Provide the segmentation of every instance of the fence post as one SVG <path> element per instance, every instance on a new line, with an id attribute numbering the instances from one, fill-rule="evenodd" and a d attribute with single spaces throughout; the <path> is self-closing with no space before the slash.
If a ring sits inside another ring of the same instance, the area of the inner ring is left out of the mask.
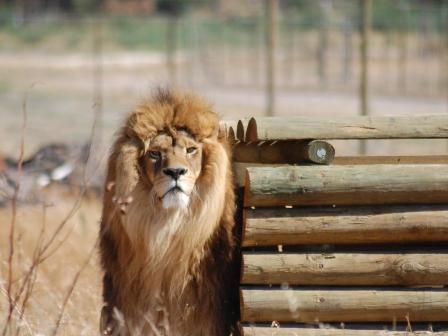
<path id="1" fill-rule="evenodd" d="M 262 68 L 262 58 L 263 34 L 263 27 L 261 17 L 257 16 L 255 19 L 253 35 L 252 40 L 254 44 L 252 48 L 252 59 L 251 66 L 252 72 L 251 76 L 253 80 L 253 85 L 258 87 L 261 83 L 262 79 L 260 75 Z"/>
<path id="2" fill-rule="evenodd" d="M 265 41 L 266 53 L 266 114 L 269 116 L 273 116 L 275 112 L 275 62 L 276 40 L 277 9 L 278 5 L 278 0 L 265 0 L 266 26 L 266 39 Z"/>
<path id="3" fill-rule="evenodd" d="M 167 21 L 166 50 L 167 54 L 166 55 L 167 66 L 169 82 L 171 86 L 175 86 L 177 82 L 177 72 L 176 57 L 177 41 L 178 19 L 176 15 L 168 15 Z"/>
<path id="4" fill-rule="evenodd" d="M 343 67 L 342 80 L 344 84 L 348 84 L 352 78 L 352 74 L 353 56 L 352 27 L 351 23 L 347 20 L 344 24 L 343 29 L 344 44 L 343 57 Z"/>
<path id="5" fill-rule="evenodd" d="M 319 81 L 321 88 L 326 87 L 328 79 L 327 72 L 328 40 L 329 42 L 328 33 L 329 28 L 328 25 L 329 7 L 330 3 L 326 0 L 320 0 L 320 18 L 318 38 L 319 43 L 317 52 L 318 70 Z"/>
<path id="6" fill-rule="evenodd" d="M 448 92 L 448 3 L 443 3 L 441 11 L 442 21 L 440 29 L 440 63 L 441 61 L 440 70 L 441 68 L 440 75 L 439 85 L 441 93 Z M 447 97 L 447 105 L 448 103 L 448 94 Z"/>
<path id="7" fill-rule="evenodd" d="M 94 65 L 93 72 L 93 103 L 94 121 L 94 125 L 96 129 L 96 138 L 98 142 L 96 145 L 101 144 L 103 136 L 103 24 L 103 20 L 102 16 L 97 16 L 99 17 L 94 18 L 93 37 L 93 61 Z"/>
<path id="8" fill-rule="evenodd" d="M 440 85 L 442 92 L 448 92 L 448 4 L 444 2 L 442 9 L 441 37 L 441 51 L 440 49 L 442 65 L 441 66 L 441 76 Z M 446 95 L 446 102 L 448 106 L 448 95 Z M 448 140 L 445 146 L 448 152 Z"/>
<path id="9" fill-rule="evenodd" d="M 361 0 L 361 32 L 360 55 L 360 61 L 361 65 L 360 74 L 360 84 L 359 88 L 360 104 L 360 109 L 361 115 L 365 116 L 369 114 L 369 102 L 368 81 L 369 77 L 368 68 L 368 54 L 370 22 L 371 0 Z M 360 146 L 359 151 L 361 155 L 365 155 L 367 151 L 366 144 L 366 140 L 360 141 Z"/>
<path id="10" fill-rule="evenodd" d="M 406 2 L 402 0 L 399 3 L 401 15 L 400 26 L 398 30 L 398 45 L 399 49 L 398 66 L 399 72 L 397 86 L 397 90 L 403 90 L 404 93 L 406 93 L 408 89 L 407 84 L 407 73 L 408 51 L 408 19 L 409 9 Z"/>

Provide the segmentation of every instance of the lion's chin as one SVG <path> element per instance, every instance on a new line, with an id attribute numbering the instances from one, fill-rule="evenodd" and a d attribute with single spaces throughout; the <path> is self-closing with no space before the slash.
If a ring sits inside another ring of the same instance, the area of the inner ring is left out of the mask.
<path id="1" fill-rule="evenodd" d="M 187 195 L 183 192 L 175 190 L 168 192 L 162 199 L 162 205 L 164 209 L 186 209 L 189 203 L 189 196 Z"/>

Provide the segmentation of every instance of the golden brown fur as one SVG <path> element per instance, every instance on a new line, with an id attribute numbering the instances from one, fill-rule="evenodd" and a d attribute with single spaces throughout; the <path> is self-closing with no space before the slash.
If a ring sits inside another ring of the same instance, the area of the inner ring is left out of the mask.
<path id="1" fill-rule="evenodd" d="M 225 139 L 219 132 L 218 118 L 204 102 L 194 95 L 184 95 L 166 90 L 159 90 L 153 98 L 138 107 L 129 115 L 113 147 L 109 160 L 103 212 L 100 234 L 101 241 L 100 250 L 104 275 L 104 306 L 102 313 L 101 329 L 115 335 L 185 335 L 220 336 L 229 335 L 232 328 L 232 289 L 234 278 L 231 265 L 234 246 L 233 230 L 234 226 L 234 197 L 228 147 Z M 174 183 L 167 174 L 166 167 L 186 167 L 179 179 L 183 183 L 179 191 L 166 187 Z M 164 189 L 173 199 L 165 202 Z"/>

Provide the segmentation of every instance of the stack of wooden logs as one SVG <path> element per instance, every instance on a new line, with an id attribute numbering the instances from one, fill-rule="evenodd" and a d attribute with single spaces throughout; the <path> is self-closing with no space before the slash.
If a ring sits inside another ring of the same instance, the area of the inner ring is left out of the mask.
<path id="1" fill-rule="evenodd" d="M 413 326 L 439 325 L 442 330 L 448 329 L 448 277 L 448 156 L 366 157 L 335 158 L 334 148 L 326 140 L 349 139 L 448 138 L 448 116 L 437 115 L 413 117 L 362 117 L 328 120 L 313 118 L 265 118 L 244 120 L 222 124 L 234 146 L 234 162 L 237 182 L 245 191 L 240 207 L 242 212 L 242 256 L 240 302 L 242 334 L 246 336 L 289 335 L 422 335 L 427 333 L 408 333 Z M 384 326 L 392 330 L 402 326 L 409 331 L 381 331 Z M 318 328 L 328 322 L 334 329 Z M 447 331 L 438 331 L 436 335 L 448 335 Z"/>

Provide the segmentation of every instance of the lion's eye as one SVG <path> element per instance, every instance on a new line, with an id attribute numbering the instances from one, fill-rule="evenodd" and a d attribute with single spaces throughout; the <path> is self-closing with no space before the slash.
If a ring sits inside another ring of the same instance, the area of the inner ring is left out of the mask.
<path id="1" fill-rule="evenodd" d="M 161 155 L 162 154 L 158 151 L 149 151 L 149 155 L 151 159 L 158 160 L 160 159 Z"/>
<path id="2" fill-rule="evenodd" d="M 197 148 L 195 147 L 188 147 L 186 150 L 187 153 L 190 154 L 194 154 L 197 150 Z"/>

